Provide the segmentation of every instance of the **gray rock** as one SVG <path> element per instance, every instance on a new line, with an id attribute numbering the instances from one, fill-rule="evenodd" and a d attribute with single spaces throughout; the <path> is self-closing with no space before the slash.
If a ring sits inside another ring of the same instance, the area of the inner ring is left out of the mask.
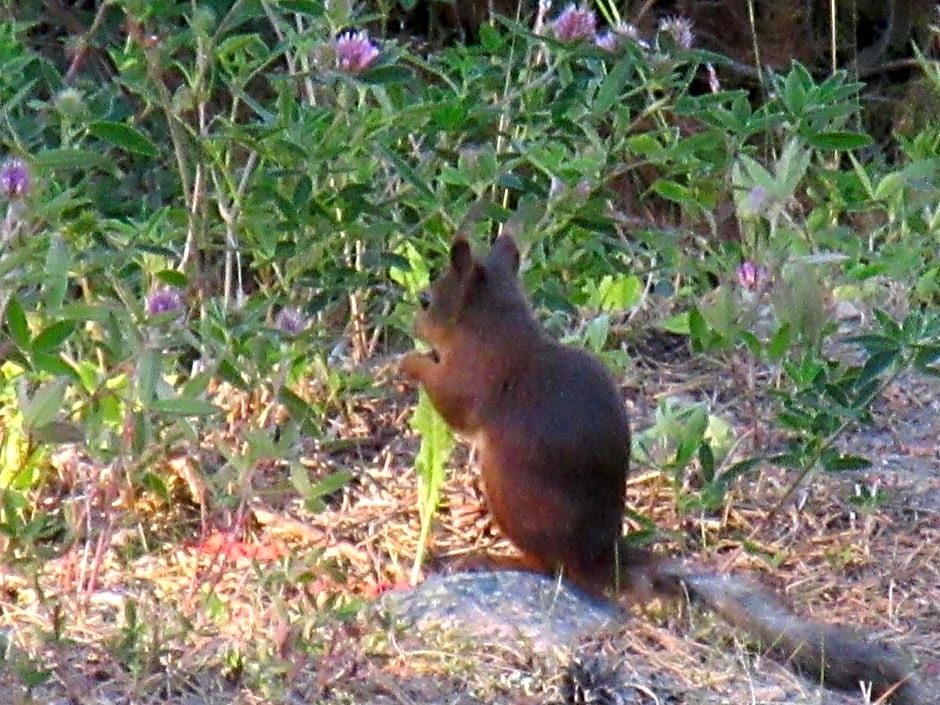
<path id="1" fill-rule="evenodd" d="M 574 647 L 581 638 L 597 634 L 606 627 L 621 624 L 626 616 L 616 605 L 593 598 L 547 576 L 517 571 L 483 571 L 434 576 L 415 588 L 391 591 L 377 601 L 376 606 L 393 629 L 401 629 L 416 637 L 415 632 L 443 633 L 475 643 L 516 641 L 526 642 L 536 650 Z"/>

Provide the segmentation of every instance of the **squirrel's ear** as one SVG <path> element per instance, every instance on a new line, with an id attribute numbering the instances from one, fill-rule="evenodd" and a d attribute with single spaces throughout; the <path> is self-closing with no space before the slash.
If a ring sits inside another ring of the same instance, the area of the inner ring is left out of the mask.
<path id="1" fill-rule="evenodd" d="M 520 255 L 518 247 L 513 237 L 507 234 L 503 234 L 496 239 L 487 258 L 486 263 L 487 268 L 506 268 L 514 274 L 518 272 L 520 264 Z"/>
<path id="2" fill-rule="evenodd" d="M 450 258 L 451 264 L 457 272 L 463 273 L 469 270 L 473 264 L 473 258 L 470 246 L 466 239 L 459 237 L 453 241 L 450 252 Z"/>

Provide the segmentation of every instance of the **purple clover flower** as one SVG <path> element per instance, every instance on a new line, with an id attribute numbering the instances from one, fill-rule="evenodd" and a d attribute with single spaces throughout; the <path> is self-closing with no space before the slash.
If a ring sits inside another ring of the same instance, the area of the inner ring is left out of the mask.
<path id="1" fill-rule="evenodd" d="M 562 11 L 551 24 L 552 32 L 560 42 L 570 43 L 595 36 L 596 26 L 596 17 L 592 11 L 570 2 Z"/>
<path id="2" fill-rule="evenodd" d="M 9 158 L 0 167 L 0 195 L 10 201 L 24 198 L 28 194 L 31 183 L 31 177 L 29 168 L 25 161 L 17 158 Z"/>
<path id="3" fill-rule="evenodd" d="M 339 32 L 333 42 L 336 55 L 336 65 L 341 71 L 351 74 L 359 74 L 373 64 L 380 54 L 380 50 L 377 44 L 369 38 L 366 31 L 354 29 L 350 29 Z"/>
<path id="4" fill-rule="evenodd" d="M 274 326 L 283 333 L 292 336 L 302 333 L 308 327 L 308 320 L 304 317 L 302 313 L 295 308 L 285 306 L 279 310 L 274 319 Z"/>
<path id="5" fill-rule="evenodd" d="M 768 274 L 767 268 L 762 265 L 757 265 L 750 261 L 745 261 L 736 268 L 736 273 L 738 282 L 742 288 L 748 291 L 754 291 L 763 285 L 767 278 Z"/>
<path id="6" fill-rule="evenodd" d="M 658 26 L 659 32 L 666 33 L 671 35 L 677 46 L 682 49 L 687 50 L 692 47 L 694 40 L 694 36 L 692 30 L 693 25 L 691 20 L 685 17 L 679 16 L 669 16 L 661 19 Z"/>
<path id="7" fill-rule="evenodd" d="M 148 316 L 153 317 L 171 313 L 178 313 L 181 318 L 184 307 L 182 296 L 177 288 L 164 286 L 166 287 L 159 287 L 150 292 L 145 301 L 145 309 Z"/>
<path id="8" fill-rule="evenodd" d="M 613 27 L 613 31 L 617 34 L 639 44 L 645 48 L 648 48 L 648 44 L 641 38 L 639 30 L 635 24 L 627 22 L 617 22 Z"/>
<path id="9" fill-rule="evenodd" d="M 638 28 L 634 24 L 627 22 L 618 22 L 609 29 L 596 35 L 595 40 L 596 45 L 600 48 L 611 53 L 618 53 L 623 49 L 627 42 L 631 42 L 646 50 L 650 49 L 649 43 L 642 38 Z"/>
<path id="10" fill-rule="evenodd" d="M 600 48 L 610 53 L 617 53 L 621 46 L 620 37 L 615 33 L 608 30 L 596 35 L 595 40 L 595 44 Z"/>

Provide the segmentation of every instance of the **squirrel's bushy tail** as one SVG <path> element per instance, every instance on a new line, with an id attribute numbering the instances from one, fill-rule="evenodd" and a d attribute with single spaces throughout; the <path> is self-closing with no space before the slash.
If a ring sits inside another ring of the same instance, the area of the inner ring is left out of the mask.
<path id="1" fill-rule="evenodd" d="M 799 672 L 832 688 L 860 692 L 861 684 L 871 684 L 872 702 L 881 697 L 894 705 L 940 705 L 940 694 L 928 694 L 926 687 L 920 683 L 910 660 L 897 650 L 871 642 L 862 634 L 851 629 L 814 622 L 796 615 L 772 592 L 740 577 L 688 572 L 677 566 L 663 567 L 653 581 L 660 592 L 674 595 L 680 584 L 691 600 L 714 611 L 729 623 L 758 639 L 763 647 L 774 652 Z"/>

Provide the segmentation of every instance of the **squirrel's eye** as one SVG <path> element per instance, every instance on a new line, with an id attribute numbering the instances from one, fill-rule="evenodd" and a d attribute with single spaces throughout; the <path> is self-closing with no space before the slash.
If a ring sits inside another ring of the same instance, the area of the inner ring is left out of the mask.
<path id="1" fill-rule="evenodd" d="M 419 303 L 422 309 L 426 310 L 430 307 L 431 301 L 431 297 L 430 292 L 426 291 L 422 291 L 419 297 Z"/>

